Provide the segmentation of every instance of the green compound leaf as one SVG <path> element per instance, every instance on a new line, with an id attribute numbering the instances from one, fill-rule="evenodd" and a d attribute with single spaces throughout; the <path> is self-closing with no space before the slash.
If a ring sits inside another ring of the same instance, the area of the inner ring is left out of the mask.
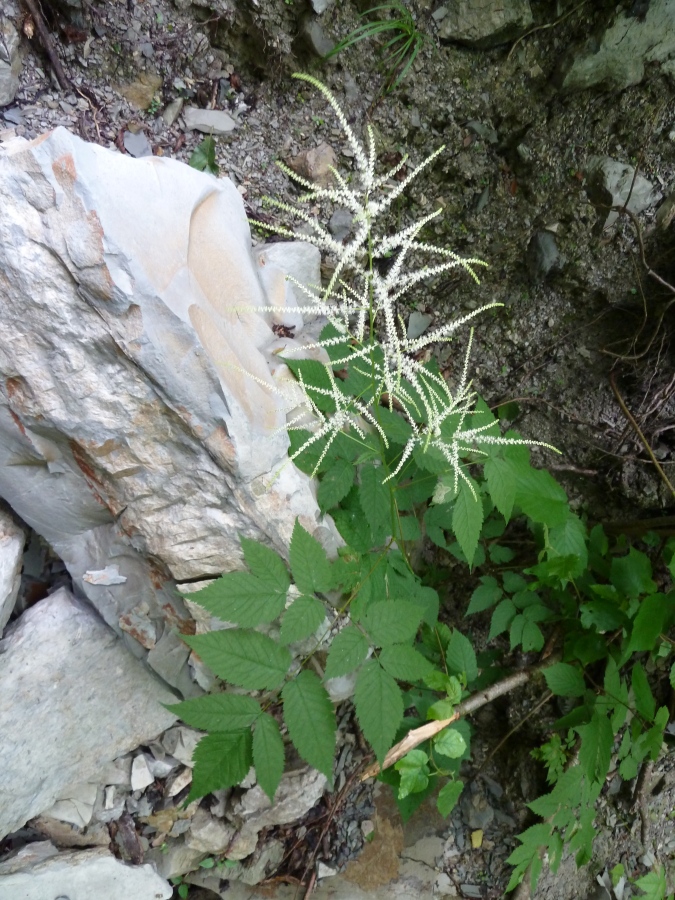
<path id="1" fill-rule="evenodd" d="M 288 585 L 281 587 L 271 581 L 263 580 L 245 572 L 233 572 L 224 575 L 200 591 L 190 595 L 190 600 L 195 602 L 223 621 L 234 623 L 243 627 L 254 627 L 262 623 L 270 622 L 277 618 L 284 608 Z"/>
<path id="2" fill-rule="evenodd" d="M 290 585 L 290 579 L 286 566 L 281 558 L 272 550 L 259 542 L 244 538 L 240 538 L 245 561 L 252 575 L 261 580 L 272 585 L 285 595 Z"/>
<path id="3" fill-rule="evenodd" d="M 487 482 L 490 495 L 497 509 L 504 517 L 508 521 L 511 515 L 516 496 L 516 477 L 513 464 L 508 460 L 494 457 L 486 460 L 484 467 L 484 472 Z"/>
<path id="4" fill-rule="evenodd" d="M 364 515 L 373 532 L 377 533 L 380 529 L 388 529 L 391 533 L 391 493 L 387 484 L 383 484 L 383 480 L 386 476 L 386 471 L 381 467 L 376 468 L 373 464 L 362 467 L 360 475 L 359 502 Z"/>
<path id="5" fill-rule="evenodd" d="M 364 665 L 357 677 L 355 696 L 356 713 L 363 733 L 373 749 L 379 762 L 383 760 L 392 743 L 403 716 L 404 708 L 402 694 L 394 678 L 382 669 L 377 661 L 371 660 Z"/>
<path id="6" fill-rule="evenodd" d="M 461 479 L 457 498 L 453 507 L 452 525 L 453 531 L 460 546 L 470 566 L 476 551 L 483 521 L 483 508 L 475 482 L 471 481 L 471 485 L 475 493 L 473 493 L 469 484 Z"/>
<path id="7" fill-rule="evenodd" d="M 537 624 L 533 621 L 525 621 L 524 623 L 521 638 L 522 647 L 524 652 L 537 651 L 542 649 L 545 641 L 543 633 Z"/>
<path id="8" fill-rule="evenodd" d="M 330 679 L 348 674 L 356 669 L 366 659 L 370 645 L 367 639 L 356 626 L 351 625 L 338 633 L 330 646 L 325 673 L 325 678 Z"/>
<path id="9" fill-rule="evenodd" d="M 421 536 L 421 531 L 418 521 L 415 516 L 410 515 L 408 516 L 400 516 L 398 520 L 398 525 L 399 531 L 398 535 L 402 541 L 417 541 Z"/>
<path id="10" fill-rule="evenodd" d="M 574 557 L 575 564 L 570 570 L 570 577 L 578 577 L 586 569 L 588 561 L 587 538 L 586 527 L 578 516 L 570 514 L 563 523 L 550 529 L 548 538 L 549 546 L 549 558 L 558 557 Z"/>
<path id="11" fill-rule="evenodd" d="M 579 763 L 584 770 L 590 781 L 604 783 L 610 765 L 614 734 L 609 719 L 600 712 L 596 710 L 590 723 L 577 729 L 581 739 L 581 744 L 579 752 Z"/>
<path id="12" fill-rule="evenodd" d="M 480 580 L 481 584 L 472 594 L 469 605 L 465 615 L 472 615 L 489 609 L 495 605 L 502 597 L 503 593 L 496 579 L 491 576 L 482 576 Z"/>
<path id="13" fill-rule="evenodd" d="M 252 749 L 257 781 L 272 803 L 283 773 L 285 757 L 283 740 L 276 720 L 269 713 L 264 713 L 256 722 L 253 734 Z"/>
<path id="14" fill-rule="evenodd" d="M 651 691 L 645 671 L 643 667 L 640 663 L 634 663 L 631 674 L 631 683 L 635 699 L 636 707 L 639 713 L 651 722 L 654 717 L 656 709 L 656 702 Z"/>
<path id="15" fill-rule="evenodd" d="M 506 631 L 517 613 L 516 607 L 512 600 L 506 599 L 500 602 L 496 608 L 492 616 L 490 630 L 488 640 L 490 640 Z"/>
<path id="16" fill-rule="evenodd" d="M 335 747 L 336 725 L 332 702 L 326 690 L 315 673 L 305 670 L 286 684 L 282 692 L 284 708 L 284 718 L 292 742 L 304 760 L 332 780 L 333 758 Z"/>
<path id="17" fill-rule="evenodd" d="M 631 547 L 627 556 L 619 558 L 613 558 L 611 563 L 610 580 L 619 592 L 630 598 L 638 597 L 642 594 L 652 594 L 658 589 L 651 577 L 652 573 L 651 562 L 647 556 Z"/>
<path id="18" fill-rule="evenodd" d="M 289 556 L 293 578 L 297 587 L 302 593 L 309 594 L 329 590 L 331 586 L 330 568 L 325 551 L 317 540 L 310 535 L 296 520 L 289 551 Z"/>
<path id="19" fill-rule="evenodd" d="M 517 483 L 516 502 L 523 512 L 534 521 L 547 525 L 551 528 L 562 525 L 569 514 L 569 506 L 567 496 L 564 490 L 548 471 L 529 468 L 525 471 L 519 472 Z"/>
<path id="20" fill-rule="evenodd" d="M 227 733 L 215 733 L 207 735 L 200 740 L 193 753 L 194 768 L 190 793 L 187 802 L 189 803 L 214 791 L 235 786 L 243 780 L 248 772 L 252 762 L 251 743 L 251 734 L 250 730 Z"/>
<path id="21" fill-rule="evenodd" d="M 663 866 L 659 866 L 658 871 L 652 871 L 635 881 L 635 885 L 641 889 L 644 893 L 644 900 L 665 900 L 666 896 L 666 871 Z"/>
<path id="22" fill-rule="evenodd" d="M 634 621 L 628 651 L 635 652 L 651 650 L 656 646 L 660 634 L 666 630 L 666 623 L 670 621 L 675 611 L 674 597 L 658 594 L 645 598 L 642 602 Z"/>
<path id="23" fill-rule="evenodd" d="M 400 782 L 398 798 L 403 799 L 410 794 L 423 791 L 429 783 L 429 771 L 427 754 L 418 749 L 414 749 L 396 763 L 394 767 L 400 774 Z"/>
<path id="24" fill-rule="evenodd" d="M 475 652 L 471 643 L 465 636 L 455 629 L 452 634 L 446 653 L 446 662 L 450 671 L 458 674 L 465 673 L 468 683 L 472 682 L 478 675 L 478 669 Z"/>
<path id="25" fill-rule="evenodd" d="M 419 606 L 406 600 L 377 601 L 369 607 L 363 620 L 363 625 L 376 646 L 383 646 L 411 641 L 415 636 L 425 611 Z"/>
<path id="26" fill-rule="evenodd" d="M 219 166 L 216 159 L 216 143 L 213 136 L 206 136 L 197 146 L 191 155 L 187 165 L 200 171 L 206 171 L 213 175 L 219 175 Z"/>
<path id="27" fill-rule="evenodd" d="M 291 656 L 288 650 L 280 646 L 268 637 L 257 632 L 234 629 L 229 629 L 196 636 L 184 636 L 183 639 L 218 677 L 235 685 L 251 690 L 274 689 L 282 683 L 291 663 Z"/>
<path id="28" fill-rule="evenodd" d="M 453 810 L 458 802 L 464 787 L 464 782 L 451 780 L 446 783 L 439 793 L 437 799 L 437 808 L 442 817 L 447 818 Z"/>
<path id="29" fill-rule="evenodd" d="M 185 723 L 195 728 L 206 731 L 234 732 L 247 729 L 262 714 L 259 704 L 250 697 L 228 693 L 218 693 L 195 698 L 176 704 L 166 705 L 167 709 L 174 713 Z"/>
<path id="30" fill-rule="evenodd" d="M 396 644 L 385 647 L 381 652 L 379 659 L 381 666 L 390 674 L 399 681 L 414 682 L 420 680 L 433 671 L 433 666 L 423 655 L 410 646 L 403 644 Z"/>
<path id="31" fill-rule="evenodd" d="M 307 638 L 317 630 L 324 620 L 326 615 L 324 607 L 316 597 L 311 596 L 299 596 L 292 604 L 285 613 L 282 620 L 280 639 L 281 644 L 287 645 Z"/>
<path id="32" fill-rule="evenodd" d="M 467 748 L 466 740 L 460 732 L 452 728 L 447 728 L 438 734 L 433 740 L 434 748 L 437 752 L 451 759 L 458 759 L 463 756 Z"/>
<path id="33" fill-rule="evenodd" d="M 317 493 L 317 500 L 323 513 L 335 506 L 349 493 L 354 481 L 355 469 L 353 464 L 340 457 L 327 471 L 320 482 Z"/>
<path id="34" fill-rule="evenodd" d="M 582 697 L 586 689 L 583 676 L 579 669 L 568 664 L 562 663 L 557 663 L 544 669 L 544 675 L 549 689 L 555 696 L 572 697 Z"/>

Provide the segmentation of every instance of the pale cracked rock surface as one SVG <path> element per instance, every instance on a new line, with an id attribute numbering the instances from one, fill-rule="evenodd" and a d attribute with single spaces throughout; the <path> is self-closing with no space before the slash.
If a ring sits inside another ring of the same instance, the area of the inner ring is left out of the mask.
<path id="1" fill-rule="evenodd" d="M 23 560 L 23 553 L 26 536 L 10 514 L 0 508 L 0 638 L 4 627 L 12 613 L 20 585 L 21 572 Z"/>
<path id="2" fill-rule="evenodd" d="M 327 778 L 315 769 L 304 769 L 284 773 L 276 793 L 273 805 L 259 784 L 248 790 L 235 805 L 233 810 L 234 818 L 244 823 L 228 848 L 228 858 L 236 860 L 244 859 L 256 849 L 259 831 L 270 826 L 290 823 L 299 820 L 317 803 L 327 786 Z"/>
<path id="3" fill-rule="evenodd" d="M 298 241 L 284 257 L 251 252 L 251 237 L 241 197 L 227 178 L 216 179 L 173 160 L 156 157 L 136 159 L 84 142 L 61 128 L 30 143 L 17 139 L 0 147 L 0 473 L 0 496 L 57 550 L 78 587 L 138 657 L 152 645 L 150 664 L 183 693 L 191 693 L 185 649 L 163 637 L 164 622 L 179 629 L 187 613 L 172 582 L 241 568 L 240 535 L 263 540 L 286 552 L 296 517 L 312 533 L 320 516 L 310 480 L 287 462 L 286 401 L 262 385 L 289 376 L 278 356 L 288 344 L 311 343 L 311 327 L 293 341 L 277 338 L 272 324 L 303 325 L 286 307 L 298 303 L 283 273 L 293 267 L 301 283 L 320 283 L 318 250 Z M 83 576 L 113 564 L 125 582 L 94 585 Z M 127 617 L 140 608 L 149 621 L 139 644 Z M 273 305 L 275 314 L 255 311 Z"/>
<path id="4" fill-rule="evenodd" d="M 246 375 L 250 373 L 271 384 L 266 348 L 277 340 L 264 315 L 253 310 L 268 303 L 251 256 L 249 229 L 241 198 L 229 179 L 215 179 L 172 160 L 154 157 L 136 160 L 84 142 L 60 128 L 31 144 L 15 141 L 0 156 L 0 195 L 3 211 L 0 269 L 3 275 L 0 371 L 5 375 L 4 402 L 14 423 L 13 434 L 25 437 L 34 457 L 43 459 L 54 481 L 75 476 L 89 488 L 72 498 L 64 523 L 40 521 L 52 541 L 79 528 L 81 518 L 116 522 L 119 531 L 132 536 L 133 545 L 162 559 L 178 579 L 225 571 L 239 564 L 238 532 L 259 536 L 274 528 L 272 539 L 285 543 L 298 513 L 312 526 L 318 513 L 307 479 L 288 466 L 268 491 L 262 477 L 286 457 L 285 411 L 279 398 Z M 35 496 L 25 498 L 31 512 L 38 519 Z"/>
<path id="5" fill-rule="evenodd" d="M 117 637 L 86 604 L 75 599 L 67 590 L 61 589 L 27 610 L 17 622 L 8 627 L 0 648 L 0 769 L 0 838 L 46 810 L 80 783 L 99 778 L 102 768 L 114 758 L 155 738 L 175 721 L 175 717 L 159 704 L 174 702 L 175 698 L 146 668 L 126 651 Z"/>
<path id="6" fill-rule="evenodd" d="M 108 850 L 90 850 L 66 852 L 51 856 L 10 874 L 3 874 L 0 878 L 0 900 L 92 900 L 167 900 L 174 894 L 171 885 L 157 874 L 150 865 L 134 866 L 127 865 L 114 858 Z"/>

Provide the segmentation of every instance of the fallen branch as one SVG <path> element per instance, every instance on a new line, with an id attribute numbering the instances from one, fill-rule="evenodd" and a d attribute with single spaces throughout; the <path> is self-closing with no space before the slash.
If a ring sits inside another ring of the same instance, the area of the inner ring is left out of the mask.
<path id="1" fill-rule="evenodd" d="M 65 91 L 71 89 L 71 83 L 56 52 L 51 35 L 47 27 L 43 16 L 36 0 L 23 0 L 23 1 L 35 24 L 40 39 L 61 89 Z"/>
<path id="2" fill-rule="evenodd" d="M 555 655 L 548 658 L 544 664 L 520 671 L 474 694 L 456 707 L 455 713 L 447 719 L 432 721 L 411 731 L 387 753 L 381 766 L 377 763 L 371 764 L 361 776 L 361 781 L 374 777 L 393 765 L 410 751 L 434 736 L 459 719 L 474 712 L 486 704 L 527 683 L 531 678 L 559 660 L 559 656 Z"/>
<path id="3" fill-rule="evenodd" d="M 616 384 L 614 372 L 610 372 L 609 378 L 611 387 L 620 406 L 624 414 L 632 426 L 646 450 L 659 475 L 675 498 L 675 488 L 671 482 L 657 459 L 650 445 L 636 420 L 628 408 Z"/>

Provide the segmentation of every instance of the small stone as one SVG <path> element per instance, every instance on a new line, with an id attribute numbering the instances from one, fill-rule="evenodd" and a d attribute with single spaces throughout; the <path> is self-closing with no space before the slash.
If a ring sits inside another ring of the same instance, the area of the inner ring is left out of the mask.
<path id="1" fill-rule="evenodd" d="M 142 131 L 135 133 L 128 131 L 124 131 L 123 142 L 125 148 L 130 155 L 135 158 L 139 158 L 148 156 L 152 156 L 152 148 L 146 136 Z"/>
<path id="2" fill-rule="evenodd" d="M 182 110 L 184 103 L 183 98 L 177 98 L 168 104 L 162 112 L 162 118 L 167 127 L 170 127 L 176 121 Z"/>
<path id="3" fill-rule="evenodd" d="M 333 182 L 333 176 L 330 168 L 337 168 L 337 158 L 334 150 L 328 143 L 323 142 L 314 148 L 304 151 L 289 161 L 290 168 L 306 179 L 317 184 L 322 187 L 327 187 Z"/>
<path id="4" fill-rule="evenodd" d="M 120 575 L 118 566 L 114 565 L 110 565 L 101 570 L 86 571 L 83 576 L 83 580 L 91 584 L 97 585 L 108 586 L 120 584 L 124 584 L 128 579 L 124 576 Z M 125 132 L 124 138 L 126 147 L 127 135 L 132 138 L 137 137 L 130 132 Z"/>
<path id="5" fill-rule="evenodd" d="M 189 848 L 197 851 L 215 855 L 221 854 L 227 850 L 235 834 L 236 829 L 232 826 L 216 819 L 205 809 L 199 808 L 192 820 L 189 832 L 186 838 L 186 843 Z"/>
<path id="6" fill-rule="evenodd" d="M 160 76 L 155 75 L 148 73 L 141 73 L 138 80 L 126 85 L 121 85 L 117 87 L 118 92 L 135 108 L 141 110 L 147 110 L 162 84 L 162 80 Z"/>
<path id="7" fill-rule="evenodd" d="M 237 126 L 235 120 L 226 112 L 219 110 L 207 110 L 189 106 L 185 108 L 183 112 L 183 118 L 186 130 L 196 130 L 207 134 L 218 135 L 222 135 L 232 132 Z"/>
<path id="8" fill-rule="evenodd" d="M 327 865 L 319 860 L 317 867 L 317 878 L 320 879 L 330 877 L 337 875 L 337 869 Z"/>
<path id="9" fill-rule="evenodd" d="M 311 4 L 314 11 L 317 15 L 320 15 L 328 9 L 331 4 L 332 4 L 333 0 L 311 0 Z"/>
<path id="10" fill-rule="evenodd" d="M 134 758 L 131 771 L 131 785 L 132 791 L 142 791 L 155 780 L 149 768 L 144 754 L 140 753 Z"/>
<path id="11" fill-rule="evenodd" d="M 482 898 L 482 892 L 480 886 L 468 884 L 460 884 L 460 890 L 462 894 L 466 897 L 473 898 L 477 898 L 479 900 Z"/>
<path id="12" fill-rule="evenodd" d="M 302 28 L 302 33 L 305 37 L 305 41 L 314 54 L 322 59 L 327 57 L 335 45 L 333 40 L 327 38 L 320 24 L 315 18 L 306 19 Z"/>
<path id="13" fill-rule="evenodd" d="M 426 331 L 433 320 L 432 316 L 415 311 L 410 314 L 407 329 L 407 336 L 408 340 L 414 340 L 422 335 Z"/>
<path id="14" fill-rule="evenodd" d="M 543 282 L 547 275 L 553 270 L 560 267 L 560 256 L 554 235 L 548 231 L 542 230 L 536 232 L 530 241 L 527 251 L 527 264 L 531 279 L 536 284 Z"/>
<path id="15" fill-rule="evenodd" d="M 479 829 L 471 832 L 471 844 L 473 849 L 478 849 L 482 846 L 484 833 L 482 829 Z"/>
<path id="16" fill-rule="evenodd" d="M 436 836 L 423 837 L 410 847 L 406 847 L 402 852 L 402 857 L 424 863 L 432 868 L 435 867 L 437 859 L 443 855 L 445 844 L 445 840 Z"/>
<path id="17" fill-rule="evenodd" d="M 351 230 L 353 221 L 353 216 L 348 210 L 340 208 L 333 213 L 328 223 L 328 228 L 335 240 L 339 242 L 344 240 L 349 234 Z"/>

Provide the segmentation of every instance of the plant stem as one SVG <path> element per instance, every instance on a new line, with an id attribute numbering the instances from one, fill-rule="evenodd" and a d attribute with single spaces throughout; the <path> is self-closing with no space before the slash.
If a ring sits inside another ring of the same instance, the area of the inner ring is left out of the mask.
<path id="1" fill-rule="evenodd" d="M 428 722 L 424 725 L 410 731 L 405 738 L 393 747 L 387 754 L 381 766 L 377 763 L 371 764 L 360 777 L 362 781 L 375 776 L 393 765 L 410 751 L 443 730 L 452 723 L 474 712 L 486 704 L 529 682 L 531 678 L 559 660 L 560 656 L 556 654 L 547 658 L 545 663 L 521 671 L 507 677 L 485 689 L 474 694 L 456 707 L 455 713 L 447 719 Z"/>

